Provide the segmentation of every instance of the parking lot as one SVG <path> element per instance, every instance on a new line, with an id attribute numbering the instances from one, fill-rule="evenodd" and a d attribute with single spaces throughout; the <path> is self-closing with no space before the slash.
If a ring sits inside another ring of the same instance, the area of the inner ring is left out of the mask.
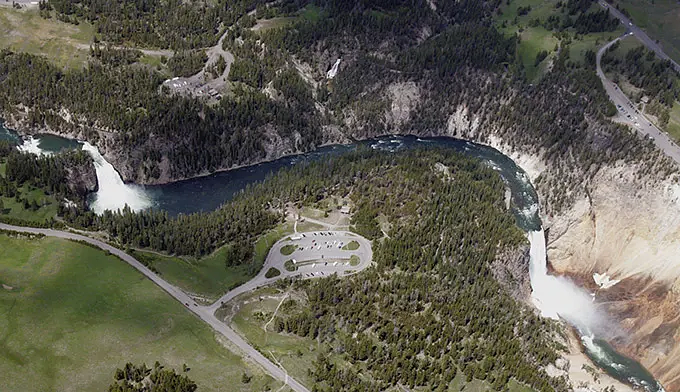
<path id="1" fill-rule="evenodd" d="M 318 231 L 295 234 L 278 242 L 271 249 L 266 261 L 267 268 L 274 267 L 280 270 L 283 274 L 305 278 L 321 277 L 330 275 L 334 273 L 343 274 L 360 271 L 369 265 L 372 257 L 372 252 L 370 242 L 357 234 L 341 231 Z M 342 249 L 348 244 L 354 241 L 360 245 L 356 250 Z M 291 261 L 297 269 L 296 271 L 286 271 L 285 266 L 286 261 Z M 350 259 L 355 256 L 359 259 L 357 265 L 352 266 Z M 285 255 L 281 252 L 284 247 L 288 250 L 293 247 L 292 253 Z"/>

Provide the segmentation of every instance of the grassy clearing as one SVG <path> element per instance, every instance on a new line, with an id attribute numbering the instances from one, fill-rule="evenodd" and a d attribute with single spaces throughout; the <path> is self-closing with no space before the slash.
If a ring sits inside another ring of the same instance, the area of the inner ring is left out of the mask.
<path id="1" fill-rule="evenodd" d="M 87 23 L 82 22 L 77 26 L 52 19 L 44 19 L 40 17 L 37 9 L 28 9 L 17 10 L 10 7 L 0 7 L 0 48 L 9 48 L 15 51 L 31 53 L 44 56 L 59 65 L 67 68 L 82 67 L 86 62 L 89 50 L 89 46 L 94 36 L 94 27 Z"/>
<path id="2" fill-rule="evenodd" d="M 0 216 L 9 217 L 26 221 L 42 223 L 44 221 L 56 218 L 58 202 L 53 196 L 47 195 L 42 191 L 38 189 L 33 189 L 24 184 L 19 190 L 20 199 L 26 199 L 30 202 L 34 200 L 41 207 L 35 211 L 24 208 L 23 201 L 17 202 L 15 198 L 0 196 L 3 207 L 0 211 Z M 6 169 L 6 162 L 0 163 L 0 176 L 5 177 Z"/>
<path id="3" fill-rule="evenodd" d="M 569 59 L 575 62 L 584 63 L 585 53 L 589 50 L 595 52 L 606 43 L 621 35 L 625 32 L 624 28 L 620 26 L 616 30 L 612 32 L 592 33 L 573 39 L 570 45 L 570 52 Z"/>
<path id="4" fill-rule="evenodd" d="M 508 4 L 504 1 L 500 9 L 502 13 L 495 16 L 497 27 L 507 36 L 516 34 L 520 35 L 521 40 L 517 48 L 517 53 L 526 72 L 527 80 L 534 81 L 546 72 L 547 66 L 554 56 L 554 50 L 559 41 L 554 37 L 552 33 L 541 26 L 529 27 L 530 21 L 537 18 L 544 20 L 555 11 L 555 2 L 538 0 L 515 0 Z M 550 55 L 539 64 L 535 64 L 537 54 L 544 49 Z M 524 15 L 518 15 L 518 8 L 531 7 L 531 11 Z"/>
<path id="5" fill-rule="evenodd" d="M 298 233 L 299 232 L 304 232 L 319 231 L 325 228 L 321 225 L 314 223 L 306 221 L 302 222 L 299 222 L 297 226 Z"/>
<path id="6" fill-rule="evenodd" d="M 676 101 L 670 113 L 670 118 L 669 123 L 667 127 L 667 131 L 672 138 L 677 141 L 680 141 L 680 103 Z"/>
<path id="7" fill-rule="evenodd" d="M 537 19 L 544 21 L 551 15 L 562 15 L 555 7 L 557 1 L 529 0 L 514 0 L 508 5 L 505 1 L 501 6 L 501 13 L 495 16 L 496 24 L 500 31 L 507 36 L 519 34 L 521 39 L 517 49 L 517 53 L 525 71 L 527 80 L 536 81 L 547 72 L 549 65 L 554 59 L 556 55 L 555 49 L 559 42 L 552 32 L 539 25 L 532 28 L 531 22 Z M 582 36 L 577 36 L 572 32 L 572 38 L 569 48 L 569 60 L 583 64 L 585 53 L 589 50 L 595 51 L 606 42 L 623 33 L 625 29 L 620 26 L 615 32 L 593 33 Z M 535 63 L 537 54 L 543 50 L 547 51 L 548 57 L 538 64 Z M 531 7 L 530 11 L 524 15 L 518 15 L 518 9 L 520 8 Z M 594 4 L 591 10 L 598 10 L 598 6 Z"/>
<path id="8" fill-rule="evenodd" d="M 319 346 L 317 342 L 311 339 L 290 335 L 279 334 L 274 332 L 272 323 L 269 324 L 267 332 L 263 329 L 265 325 L 271 318 L 280 302 L 280 298 L 267 298 L 263 295 L 269 291 L 258 291 L 246 298 L 254 298 L 262 295 L 262 300 L 250 302 L 242 306 L 232 320 L 232 326 L 254 346 L 268 357 L 275 357 L 291 375 L 306 386 L 311 387 L 312 381 L 307 370 L 311 368 L 313 362 L 323 346 Z M 295 306 L 288 308 L 283 306 L 278 311 L 283 314 L 295 310 Z"/>
<path id="9" fill-rule="evenodd" d="M 15 391 L 104 391 L 113 379 L 113 371 L 127 362 L 152 364 L 157 361 L 179 370 L 184 363 L 191 368 L 189 375 L 203 391 L 262 391 L 268 384 L 274 391 L 279 386 L 255 367 L 249 367 L 237 356 L 220 345 L 211 330 L 165 293 L 122 261 L 99 250 L 80 244 L 53 238 L 30 240 L 13 238 L 0 234 L 0 281 L 13 289 L 0 288 L 0 372 L 4 389 Z M 244 371 L 255 376 L 249 385 L 237 382 Z"/>
<path id="10" fill-rule="evenodd" d="M 259 266 L 263 265 L 272 246 L 278 241 L 285 236 L 293 233 L 293 224 L 286 222 L 281 224 L 258 239 L 255 245 L 255 258 Z"/>
<path id="11" fill-rule="evenodd" d="M 291 255 L 296 249 L 296 246 L 289 244 L 287 244 L 280 249 L 280 253 L 287 256 L 287 255 Z"/>
<path id="12" fill-rule="evenodd" d="M 276 268 L 272 267 L 265 273 L 265 277 L 269 279 L 273 278 L 277 276 L 281 275 L 281 271 Z"/>
<path id="13" fill-rule="evenodd" d="M 353 254 L 350 258 L 350 265 L 353 266 L 358 266 L 360 262 L 360 258 L 358 256 L 354 255 Z"/>
<path id="14" fill-rule="evenodd" d="M 678 24 L 678 18 L 680 18 L 680 4 L 675 0 L 620 0 L 616 3 L 630 12 L 633 22 L 638 26 L 646 30 L 650 37 L 659 41 L 665 53 L 676 61 L 680 63 L 680 24 Z"/>
<path id="15" fill-rule="evenodd" d="M 286 261 L 285 260 L 284 267 L 287 271 L 292 272 L 297 270 L 297 268 L 291 259 Z"/>
<path id="16" fill-rule="evenodd" d="M 261 237 L 256 243 L 254 249 L 257 268 L 251 269 L 244 265 L 226 268 L 225 262 L 228 245 L 217 250 L 210 255 L 199 259 L 192 257 L 182 257 L 170 256 L 157 253 L 138 250 L 133 252 L 135 256 L 146 261 L 155 267 L 166 280 L 186 291 L 204 298 L 209 302 L 217 299 L 226 292 L 250 280 L 261 268 L 272 245 L 285 235 L 292 233 L 292 224 L 284 223 Z"/>
<path id="17" fill-rule="evenodd" d="M 360 247 L 360 244 L 356 241 L 352 241 L 342 247 L 342 250 L 347 250 L 351 251 L 356 250 Z"/>
<path id="18" fill-rule="evenodd" d="M 134 256 L 154 266 L 166 280 L 186 291 L 211 300 L 215 300 L 225 292 L 251 279 L 257 271 L 249 271 L 246 266 L 226 267 L 224 262 L 228 248 L 224 247 L 217 250 L 210 255 L 202 258 L 168 256 L 156 253 L 143 251 L 133 251 Z"/>
<path id="19" fill-rule="evenodd" d="M 51 219 L 56 218 L 57 214 L 58 201 L 52 195 L 47 195 L 42 191 L 38 189 L 31 189 L 25 185 L 19 189 L 21 199 L 25 199 L 32 203 L 33 199 L 41 207 L 36 210 L 28 209 L 24 208 L 23 201 L 17 202 L 14 197 L 10 198 L 0 196 L 0 200 L 2 200 L 4 208 L 0 213 L 1 216 L 16 218 L 24 221 L 41 223 Z"/>

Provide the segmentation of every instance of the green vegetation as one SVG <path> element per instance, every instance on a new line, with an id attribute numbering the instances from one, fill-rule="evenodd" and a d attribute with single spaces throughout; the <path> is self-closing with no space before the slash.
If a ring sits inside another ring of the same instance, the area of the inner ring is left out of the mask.
<path id="1" fill-rule="evenodd" d="M 507 35 L 517 35 L 519 39 L 517 50 L 517 56 L 519 71 L 524 73 L 527 79 L 532 82 L 537 80 L 548 72 L 550 63 L 557 60 L 557 53 L 562 50 L 568 51 L 567 60 L 574 64 L 590 66 L 594 67 L 594 61 L 591 65 L 586 56 L 587 51 L 595 52 L 600 45 L 625 31 L 616 19 L 608 16 L 608 12 L 590 1 L 569 0 L 564 1 L 513 0 L 501 3 L 495 16 L 496 26 Z"/>
<path id="2" fill-rule="evenodd" d="M 288 255 L 292 254 L 297 248 L 296 246 L 291 244 L 287 244 L 280 249 L 280 253 L 287 256 Z"/>
<path id="3" fill-rule="evenodd" d="M 94 27 L 88 23 L 82 23 L 74 25 L 51 19 L 47 20 L 41 17 L 36 10 L 17 10 L 10 7 L 0 7 L 0 49 L 11 49 L 15 51 L 25 52 L 46 57 L 60 67 L 75 68 L 81 68 L 86 62 L 90 45 L 94 36 Z"/>
<path id="4" fill-rule="evenodd" d="M 680 76 L 669 63 L 661 60 L 651 51 L 647 50 L 635 37 L 628 37 L 611 46 L 603 56 L 602 61 L 602 68 L 609 76 L 633 102 L 638 103 L 655 121 L 656 125 L 665 130 L 673 137 L 680 141 L 680 119 L 676 108 L 679 103 L 680 95 Z"/>
<path id="5" fill-rule="evenodd" d="M 360 246 L 360 244 L 356 241 L 352 241 L 342 247 L 343 250 L 351 250 L 349 251 L 357 250 Z"/>
<path id="6" fill-rule="evenodd" d="M 677 62 L 680 62 L 680 26 L 677 22 L 677 16 L 680 11 L 680 6 L 676 0 L 617 0 L 612 3 L 629 13 L 633 22 L 639 27 L 643 28 L 651 38 L 659 41 L 665 53 Z"/>
<path id="7" fill-rule="evenodd" d="M 273 267 L 270 267 L 265 274 L 265 277 L 269 279 L 276 277 L 280 275 L 281 275 L 281 271 Z"/>
<path id="8" fill-rule="evenodd" d="M 191 368 L 188 374 L 204 391 L 216 391 L 225 385 L 236 391 L 262 391 L 268 384 L 273 390 L 280 386 L 254 368 L 250 369 L 238 356 L 227 350 L 215 340 L 213 331 L 156 286 L 122 261 L 89 246 L 53 238 L 33 239 L 13 238 L 0 234 L 0 294 L 0 334 L 3 348 L 0 352 L 0 371 L 3 375 L 4 389 L 19 391 L 104 391 L 112 381 L 112 370 L 127 362 L 152 364 L 157 360 L 177 370 L 184 364 Z M 232 383 L 246 370 L 258 374 L 248 386 Z"/>
<path id="9" fill-rule="evenodd" d="M 174 76 L 189 77 L 199 72 L 204 66 L 207 60 L 207 56 L 204 50 L 198 50 L 194 51 L 185 51 L 177 52 L 168 60 L 167 65 Z"/>
<path id="10" fill-rule="evenodd" d="M 21 153 L 15 149 L 13 145 L 0 140 L 0 162 L 2 169 L 0 173 L 0 219 L 10 222 L 23 222 L 35 225 L 52 225 L 65 199 L 84 207 L 89 189 L 87 185 L 88 178 L 94 186 L 96 179 L 90 156 L 81 151 L 68 152 L 48 157 L 40 157 L 30 154 Z"/>
<path id="11" fill-rule="evenodd" d="M 313 368 L 313 364 L 317 356 L 324 348 L 311 339 L 290 334 L 285 334 L 274 333 L 272 324 L 270 322 L 266 332 L 263 328 L 270 319 L 281 299 L 267 298 L 273 294 L 282 295 L 273 289 L 265 289 L 256 291 L 242 300 L 263 296 L 262 300 L 253 301 L 242 305 L 231 321 L 236 330 L 245 337 L 250 344 L 256 347 L 269 358 L 278 362 L 296 379 L 309 388 L 313 385 L 313 380 L 310 376 L 308 370 Z M 296 300 L 288 299 L 279 307 L 277 314 L 289 315 L 300 311 L 305 305 Z"/>
<path id="12" fill-rule="evenodd" d="M 144 364 L 137 366 L 129 362 L 121 369 L 117 369 L 114 376 L 115 382 L 109 386 L 108 392 L 146 392 L 150 390 L 164 390 L 176 392 L 193 392 L 197 390 L 197 385 L 185 375 L 177 374 L 174 369 L 166 369 L 156 360 L 153 370 L 149 368 Z M 184 364 L 184 373 L 189 369 Z"/>
<path id="13" fill-rule="evenodd" d="M 225 266 L 225 260 L 229 244 L 204 257 L 200 258 L 172 256 L 137 250 L 131 252 L 136 258 L 158 273 L 166 280 L 186 291 L 196 295 L 210 302 L 217 299 L 227 291 L 248 281 L 257 273 L 259 269 L 251 268 L 247 264 L 231 266 Z"/>
<path id="14" fill-rule="evenodd" d="M 350 258 L 350 265 L 353 266 L 358 266 L 360 262 L 360 258 L 358 256 L 354 255 L 353 254 Z"/>
<path id="15" fill-rule="evenodd" d="M 20 221 L 36 223 L 52 222 L 57 216 L 57 212 L 59 201 L 53 196 L 45 194 L 42 190 L 33 188 L 28 185 L 16 189 L 15 197 L 8 197 L 0 196 L 0 219 L 7 218 Z"/>
<path id="16" fill-rule="evenodd" d="M 296 267 L 292 260 L 286 260 L 284 264 L 284 267 L 287 271 L 292 272 L 297 270 L 297 265 Z"/>
<path id="17" fill-rule="evenodd" d="M 258 328 L 239 328 L 260 350 L 293 341 L 303 348 L 306 344 L 289 334 L 319 341 L 310 373 L 317 391 L 347 391 L 349 386 L 366 390 L 384 390 L 399 384 L 435 390 L 450 383 L 456 375 L 457 365 L 470 381 L 475 378 L 486 380 L 494 390 L 500 390 L 514 378 L 539 390 L 564 389 L 562 381 L 549 378 L 537 367 L 554 361 L 560 348 L 550 336 L 558 330 L 505 293 L 489 270 L 498 250 L 524 245 L 525 239 L 504 207 L 503 195 L 504 185 L 496 173 L 482 164 L 449 151 L 433 148 L 408 151 L 395 155 L 364 149 L 323 162 L 316 162 L 282 171 L 263 184 L 268 190 L 264 193 L 287 204 L 305 200 L 313 194 L 316 200 L 344 195 L 355 205 L 356 216 L 373 217 L 380 215 L 396 226 L 391 238 L 386 238 L 373 250 L 376 267 L 344 279 L 333 277 L 316 282 L 300 281 L 293 286 L 310 302 L 304 306 L 291 305 L 276 315 L 270 325 L 278 335 L 271 336 Z M 436 162 L 449 167 L 454 179 L 445 182 L 434 168 Z M 273 317 L 271 312 L 252 313 L 265 323 Z M 295 351 L 288 349 L 286 356 L 294 356 Z"/>
<path id="18" fill-rule="evenodd" d="M 282 292 L 269 289 L 263 289 L 255 292 L 247 297 L 237 299 L 243 302 L 260 296 L 264 299 L 256 301 L 250 301 L 242 305 L 232 319 L 232 324 L 238 332 L 270 358 L 280 362 L 296 380 L 300 380 L 306 386 L 314 385 L 307 369 L 311 368 L 319 355 L 328 353 L 334 348 L 310 338 L 302 338 L 293 334 L 279 333 L 275 332 L 272 323 L 268 324 L 266 331 L 264 329 L 280 302 L 280 298 L 267 298 L 273 295 L 280 297 Z M 491 392 L 495 391 L 489 382 L 474 379 L 468 382 L 464 373 L 458 372 L 445 391 L 454 392 Z M 303 311 L 307 304 L 298 299 L 287 299 L 279 308 L 277 313 L 287 317 Z M 508 384 L 508 392 L 532 392 L 532 389 L 520 384 L 512 378 Z M 332 359 L 341 366 L 351 366 L 346 362 L 333 354 Z M 419 388 L 415 388 L 411 390 L 426 390 Z"/>
<path id="19" fill-rule="evenodd" d="M 287 222 L 277 226 L 258 238 L 254 246 L 254 260 L 256 264 L 261 267 L 264 263 L 269 252 L 272 246 L 283 237 L 293 232 L 292 225 Z"/>
<path id="20" fill-rule="evenodd" d="M 290 223 L 283 223 L 263 234 L 255 241 L 251 255 L 245 254 L 247 258 L 229 261 L 232 257 L 241 257 L 234 254 L 234 245 L 223 246 L 203 257 L 183 256 L 173 256 L 152 251 L 148 249 L 131 250 L 135 257 L 168 281 L 186 291 L 203 298 L 208 302 L 214 301 L 226 292 L 246 282 L 255 276 L 260 270 L 272 245 L 284 236 L 292 231 Z M 239 248 L 243 248 L 242 244 Z"/>

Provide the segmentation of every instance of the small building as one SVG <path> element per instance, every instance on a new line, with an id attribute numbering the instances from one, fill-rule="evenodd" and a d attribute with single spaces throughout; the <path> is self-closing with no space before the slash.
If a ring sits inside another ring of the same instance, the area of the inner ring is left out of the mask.
<path id="1" fill-rule="evenodd" d="M 345 205 L 341 207 L 340 212 L 343 214 L 349 214 L 350 212 L 350 207 Z"/>
<path id="2" fill-rule="evenodd" d="M 641 97 L 641 102 L 645 104 L 649 103 L 650 98 L 646 95 Z"/>

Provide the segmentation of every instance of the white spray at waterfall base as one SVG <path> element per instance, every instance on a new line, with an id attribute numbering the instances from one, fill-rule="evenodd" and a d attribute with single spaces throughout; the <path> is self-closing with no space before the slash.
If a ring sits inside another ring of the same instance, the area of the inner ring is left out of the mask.
<path id="1" fill-rule="evenodd" d="M 530 276 L 532 291 L 532 299 L 537 308 L 541 311 L 543 317 L 548 317 L 554 319 L 562 318 L 580 330 L 582 334 L 591 335 L 602 331 L 604 317 L 598 310 L 589 294 L 570 280 L 564 277 L 548 275 L 546 261 L 546 247 L 543 229 L 536 231 L 530 232 L 528 236 L 531 244 L 530 259 Z"/>
<path id="2" fill-rule="evenodd" d="M 32 136 L 28 136 L 28 138 L 24 139 L 23 143 L 16 148 L 21 152 L 30 153 L 36 155 L 51 155 L 51 153 L 47 151 L 42 150 L 39 145 L 40 145 L 40 139 L 37 139 Z"/>
<path id="3" fill-rule="evenodd" d="M 86 142 L 83 145 L 83 150 L 89 153 L 93 157 L 98 183 L 98 190 L 95 195 L 90 207 L 96 214 L 101 214 L 106 210 L 111 210 L 113 211 L 124 208 L 126 204 L 134 211 L 139 211 L 151 207 L 153 203 L 150 197 L 140 186 L 125 184 L 119 174 L 111 164 L 105 160 L 96 147 Z"/>

